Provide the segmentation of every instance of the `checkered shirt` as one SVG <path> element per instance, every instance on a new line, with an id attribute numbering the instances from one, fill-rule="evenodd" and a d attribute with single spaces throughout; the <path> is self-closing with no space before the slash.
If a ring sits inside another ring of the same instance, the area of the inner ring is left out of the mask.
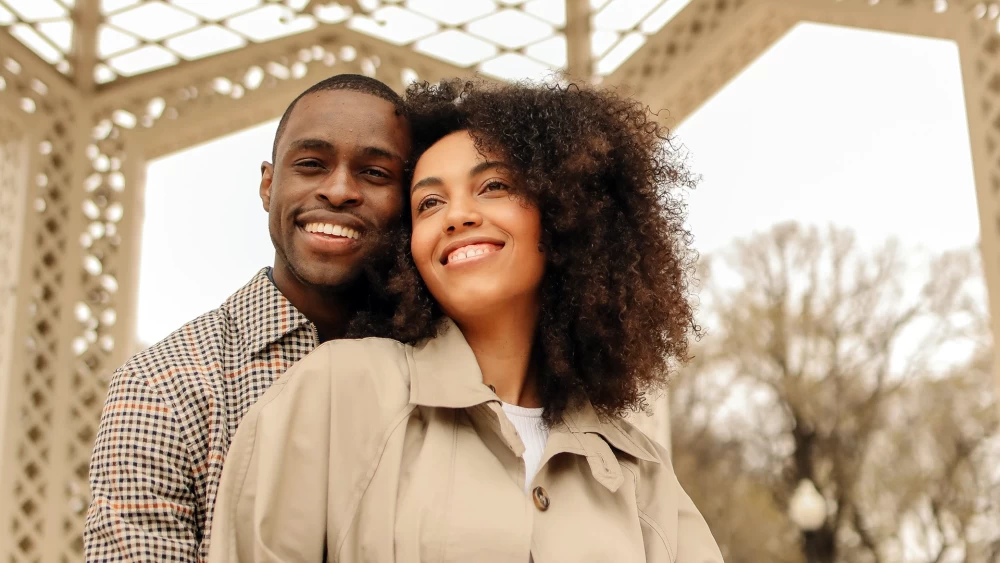
<path id="1" fill-rule="evenodd" d="M 159 343 L 133 357 L 113 375 L 101 420 L 89 471 L 93 499 L 87 515 L 84 536 L 86 561 L 173 562 L 193 563 L 207 559 L 213 507 L 226 453 L 242 417 L 279 375 L 317 346 L 317 329 L 272 285 L 265 268 L 217 309 L 186 324 Z"/>

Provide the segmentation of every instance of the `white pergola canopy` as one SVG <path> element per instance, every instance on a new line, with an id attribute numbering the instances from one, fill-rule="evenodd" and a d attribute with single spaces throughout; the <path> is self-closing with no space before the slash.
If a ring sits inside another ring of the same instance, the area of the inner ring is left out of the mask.
<path id="1" fill-rule="evenodd" d="M 326 24 L 341 24 L 350 29 L 466 69 L 474 69 L 502 80 L 549 73 L 567 65 L 567 1 L 561 0 L 348 0 L 340 3 L 315 0 L 103 0 L 96 2 L 65 0 L 4 0 L 0 2 L 0 24 L 41 58 L 81 86 L 91 82 L 101 85 L 178 64 L 309 31 Z M 569 0 L 582 15 L 590 15 L 587 55 L 593 58 L 598 75 L 608 75 L 685 5 L 688 0 Z"/>
<path id="2" fill-rule="evenodd" d="M 135 350 L 134 331 L 145 161 L 277 117 L 296 94 L 323 78 L 341 72 L 365 73 L 401 90 L 408 81 L 479 73 L 498 79 L 561 77 L 625 86 L 654 109 L 666 108 L 674 126 L 696 109 L 798 22 L 806 20 L 955 40 L 960 49 L 980 216 L 983 261 L 993 315 L 1000 319 L 1000 47 L 998 1 L 949 0 L 345 0 L 339 3 L 307 0 L 0 0 L 0 261 L 0 470 L 0 557 L 15 562 L 80 561 L 82 520 L 90 498 L 87 483 L 88 461 L 109 376 Z M 668 437 L 665 421 L 652 420 L 647 429 L 662 442 Z"/>

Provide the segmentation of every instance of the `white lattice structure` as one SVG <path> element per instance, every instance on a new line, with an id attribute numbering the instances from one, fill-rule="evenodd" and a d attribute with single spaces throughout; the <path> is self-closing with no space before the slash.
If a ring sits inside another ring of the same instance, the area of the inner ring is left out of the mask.
<path id="1" fill-rule="evenodd" d="M 652 107 L 669 109 L 675 126 L 799 21 L 807 20 L 952 39 L 960 46 L 980 213 L 984 262 L 994 317 L 1000 312 L 1000 41 L 997 30 L 1000 3 L 969 0 L 411 0 L 342 0 L 343 6 L 310 0 L 0 0 L 0 183 L 0 558 L 14 562 L 80 561 L 82 517 L 89 501 L 86 470 L 109 374 L 134 348 L 138 248 L 145 161 L 277 117 L 291 98 L 312 83 L 337 72 L 360 72 L 375 76 L 399 89 L 415 77 L 431 80 L 478 71 L 501 79 L 562 69 L 572 76 L 625 84 Z M 649 425 L 660 440 L 667 441 L 667 424 Z"/>

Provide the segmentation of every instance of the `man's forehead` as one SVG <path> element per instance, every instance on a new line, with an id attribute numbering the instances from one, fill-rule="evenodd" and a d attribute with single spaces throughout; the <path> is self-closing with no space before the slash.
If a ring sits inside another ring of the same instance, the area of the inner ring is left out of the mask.
<path id="1" fill-rule="evenodd" d="M 345 89 L 337 89 L 313 92 L 302 97 L 296 104 L 289 117 L 289 123 L 296 121 L 308 121 L 318 116 L 383 120 L 402 121 L 395 105 L 389 101 L 369 93 Z"/>
<path id="2" fill-rule="evenodd" d="M 279 143 L 285 147 L 301 138 L 312 138 L 347 141 L 349 137 L 380 135 L 388 141 L 409 146 L 408 122 L 396 110 L 396 106 L 390 102 L 371 94 L 349 90 L 330 90 L 311 93 L 302 97 L 292 110 Z"/>

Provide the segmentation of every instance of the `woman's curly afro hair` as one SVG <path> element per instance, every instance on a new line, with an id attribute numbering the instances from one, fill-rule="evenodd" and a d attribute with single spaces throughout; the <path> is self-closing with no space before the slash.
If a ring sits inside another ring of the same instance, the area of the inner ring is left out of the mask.
<path id="1" fill-rule="evenodd" d="M 687 359 L 688 337 L 697 333 L 688 287 L 696 256 L 690 249 L 691 236 L 685 227 L 685 207 L 677 191 L 695 183 L 675 149 L 666 130 L 642 103 L 607 90 L 574 85 L 494 84 L 481 81 L 448 80 L 437 84 L 419 83 L 409 86 L 405 99 L 414 135 L 414 163 L 428 147 L 452 132 L 468 130 L 481 152 L 501 156 L 516 169 L 521 180 L 518 195 L 539 208 L 542 222 L 542 246 L 547 262 L 541 289 L 541 308 L 534 350 L 538 392 L 549 422 L 555 422 L 573 402 L 587 398 L 602 416 L 616 416 L 645 407 L 644 394 L 664 385 L 676 366 Z M 369 326 L 367 330 L 411 343 L 435 335 L 441 314 L 413 265 L 407 227 L 387 287 L 397 303 L 393 318 L 381 327 Z"/>

